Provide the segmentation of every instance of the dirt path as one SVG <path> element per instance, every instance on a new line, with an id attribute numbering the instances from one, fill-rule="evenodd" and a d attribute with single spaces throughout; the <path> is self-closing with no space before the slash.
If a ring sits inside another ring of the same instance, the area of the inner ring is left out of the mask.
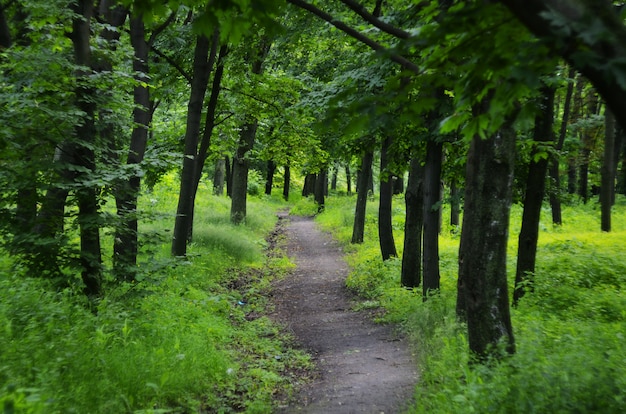
<path id="1" fill-rule="evenodd" d="M 366 313 L 351 311 L 351 296 L 343 284 L 348 271 L 341 249 L 331 238 L 317 229 L 312 219 L 289 216 L 285 231 L 288 239 L 288 255 L 298 265 L 293 274 L 277 284 L 274 291 L 275 313 L 274 317 L 289 328 L 303 347 L 311 352 L 319 368 L 319 377 L 300 392 L 298 402 L 281 410 L 285 413 L 384 413 L 400 413 L 412 397 L 417 378 L 417 374 L 411 354 L 404 342 L 394 334 L 393 327 L 373 323 Z"/>

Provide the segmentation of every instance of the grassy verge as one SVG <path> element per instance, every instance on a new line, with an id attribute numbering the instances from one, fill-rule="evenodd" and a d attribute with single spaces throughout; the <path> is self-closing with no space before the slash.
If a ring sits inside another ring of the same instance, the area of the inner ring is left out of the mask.
<path id="1" fill-rule="evenodd" d="M 422 413 L 591 413 L 626 413 L 626 295 L 626 257 L 623 253 L 626 239 L 626 199 L 620 198 L 614 210 L 612 233 L 600 233 L 599 208 L 593 203 L 567 207 L 564 212 L 564 226 L 554 228 L 549 221 L 549 210 L 544 210 L 539 242 L 535 291 L 526 297 L 512 314 L 518 350 L 516 355 L 497 365 L 468 369 L 466 328 L 457 322 L 454 314 L 459 234 L 445 224 L 448 211 L 443 212 L 444 224 L 440 238 L 441 294 L 424 303 L 419 292 L 411 292 L 399 287 L 400 261 L 396 259 L 383 264 L 380 259 L 376 226 L 376 204 L 370 201 L 366 223 L 366 243 L 357 246 L 349 245 L 354 207 L 354 198 L 328 198 L 325 212 L 316 220 L 346 245 L 352 270 L 347 285 L 363 297 L 363 306 L 385 308 L 383 320 L 400 323 L 416 348 L 422 378 L 416 390 L 416 403 L 409 412 Z M 511 285 L 514 274 L 518 234 L 521 221 L 521 208 L 515 206 L 512 213 L 508 265 Z M 398 197 L 395 201 L 394 224 L 397 247 L 402 248 L 403 200 Z"/>
<path id="2" fill-rule="evenodd" d="M 285 274 L 293 264 L 278 250 L 266 257 L 267 239 L 276 222 L 276 210 L 286 205 L 275 198 L 250 198 L 248 208 L 249 216 L 245 226 L 233 226 L 228 222 L 229 201 L 225 198 L 211 196 L 208 188 L 201 188 L 196 209 L 195 236 L 186 261 L 174 261 L 169 256 L 169 228 L 175 208 L 175 182 L 170 177 L 142 200 L 144 210 L 166 215 L 142 226 L 144 255 L 141 259 L 141 282 L 132 285 L 110 286 L 96 313 L 88 312 L 81 295 L 72 291 L 52 292 L 44 279 L 31 278 L 12 268 L 4 257 L 0 275 L 0 406 L 7 413 L 122 413 L 271 412 L 278 397 L 287 398 L 297 380 L 294 373 L 310 366 L 309 357 L 291 347 L 289 338 L 265 316 L 268 304 L 264 296 L 272 280 Z"/>

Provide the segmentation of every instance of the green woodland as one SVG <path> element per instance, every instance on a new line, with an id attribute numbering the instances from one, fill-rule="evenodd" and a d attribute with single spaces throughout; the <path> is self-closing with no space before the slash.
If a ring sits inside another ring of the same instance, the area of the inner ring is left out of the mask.
<path id="1" fill-rule="evenodd" d="M 272 282 L 288 277 L 294 266 L 285 253 L 286 238 L 275 230 L 279 210 L 312 217 L 341 244 L 351 269 L 346 284 L 358 297 L 354 311 L 376 309 L 377 322 L 397 324 L 415 351 L 420 376 L 409 413 L 626 413 L 626 254 L 626 9 L 623 2 L 603 0 L 436 0 L 0 0 L 0 407 L 3 413 L 274 413 L 311 380 L 315 364 L 283 327 L 270 320 Z"/>

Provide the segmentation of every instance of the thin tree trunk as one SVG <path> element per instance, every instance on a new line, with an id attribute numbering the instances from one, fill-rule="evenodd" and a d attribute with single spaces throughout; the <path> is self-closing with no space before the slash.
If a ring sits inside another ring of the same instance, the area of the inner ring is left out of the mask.
<path id="1" fill-rule="evenodd" d="M 246 156 L 247 152 L 253 148 L 258 122 L 255 120 L 250 120 L 241 128 L 238 147 L 233 161 L 232 186 L 232 199 L 230 216 L 232 224 L 240 224 L 244 222 L 247 214 L 247 187 L 248 179 L 249 161 Z"/>
<path id="2" fill-rule="evenodd" d="M 396 195 L 402 194 L 405 190 L 403 175 L 397 176 L 394 175 L 393 180 L 393 194 Z"/>
<path id="3" fill-rule="evenodd" d="M 94 297 L 101 294 L 102 263 L 99 233 L 99 207 L 97 197 L 97 188 L 84 182 L 89 178 L 87 173 L 79 173 L 76 177 L 79 184 L 76 194 L 79 209 L 78 220 L 80 236 L 81 253 L 82 279 L 85 286 L 84 291 L 87 296 Z M 76 93 L 77 107 L 84 115 L 82 121 L 75 129 L 78 140 L 75 159 L 78 165 L 91 173 L 95 172 L 96 166 L 94 148 L 96 131 L 94 120 L 96 111 L 95 98 L 96 90 L 88 84 L 89 70 L 79 70 L 76 75 L 78 82 Z M 74 12 L 79 16 L 73 20 L 73 30 L 71 35 L 76 63 L 81 66 L 87 68 L 91 67 L 90 25 L 94 10 L 92 0 L 79 0 L 72 6 Z"/>
<path id="4" fill-rule="evenodd" d="M 345 168 L 346 174 L 347 196 L 352 194 L 352 178 L 349 164 L 346 164 Z"/>
<path id="5" fill-rule="evenodd" d="M 460 195 L 456 179 L 452 179 L 450 183 L 450 204 L 451 208 L 450 219 L 450 225 L 453 227 L 458 228 L 460 221 Z"/>
<path id="6" fill-rule="evenodd" d="M 248 179 L 249 161 L 246 155 L 253 148 L 256 137 L 258 125 L 258 119 L 248 113 L 245 122 L 240 132 L 238 147 L 233 162 L 233 175 L 231 205 L 230 217 L 233 224 L 240 224 L 244 222 L 247 214 L 247 185 Z M 263 63 L 272 44 L 266 39 L 262 39 L 260 47 L 256 52 L 257 53 L 251 63 L 251 73 L 255 75 L 262 75 L 263 67 Z"/>
<path id="7" fill-rule="evenodd" d="M 284 178 L 283 193 L 283 197 L 285 201 L 289 201 L 290 183 L 290 167 L 288 163 L 284 168 Z"/>
<path id="8" fill-rule="evenodd" d="M 459 267 L 457 313 L 460 318 L 467 320 L 470 350 L 480 361 L 484 361 L 490 356 L 498 357 L 497 353 L 498 345 L 504 340 L 508 353 L 514 353 L 515 347 L 510 315 L 506 268 L 506 260 L 515 148 L 515 133 L 510 125 L 505 125 L 501 131 L 486 139 L 476 136 L 472 141 L 468 155 L 466 177 L 465 204 L 459 253 Z"/>
<path id="9" fill-rule="evenodd" d="M 226 182 L 227 196 L 232 198 L 232 173 L 233 169 L 230 157 L 226 156 L 225 159 L 225 164 Z"/>
<path id="10" fill-rule="evenodd" d="M 338 165 L 336 164 L 334 164 L 332 170 L 331 189 L 331 190 L 335 191 L 337 190 L 338 170 Z"/>
<path id="11" fill-rule="evenodd" d="M 388 171 L 389 159 L 389 150 L 392 143 L 392 138 L 388 135 L 383 141 L 381 148 L 380 167 L 380 192 L 379 201 L 378 226 L 379 242 L 383 261 L 387 260 L 392 257 L 397 257 L 397 252 L 393 235 L 392 216 L 393 183 L 392 174 Z"/>
<path id="12" fill-rule="evenodd" d="M 149 88 L 143 82 L 143 77 L 149 73 L 148 62 L 149 49 L 145 37 L 145 29 L 142 15 L 131 19 L 130 26 L 131 41 L 134 51 L 133 69 L 136 74 L 137 82 L 134 88 L 134 98 L 135 108 L 133 112 L 134 127 L 131 136 L 131 141 L 127 161 L 127 165 L 139 165 L 143 160 L 147 145 L 148 131 L 152 116 Z M 138 249 L 138 230 L 137 205 L 140 188 L 141 179 L 138 174 L 134 174 L 123 183 L 116 197 L 117 210 L 120 223 L 116 231 L 114 242 L 114 271 L 119 279 L 130 281 L 135 279 Z"/>
<path id="13" fill-rule="evenodd" d="M 372 164 L 374 155 L 372 151 L 368 151 L 363 155 L 360 171 L 359 169 L 357 188 L 357 196 L 353 229 L 351 244 L 363 243 L 367 200 L 368 192 L 368 181 L 371 174 Z"/>
<path id="14" fill-rule="evenodd" d="M 549 174 L 551 179 L 550 202 L 552 214 L 552 224 L 561 225 L 562 223 L 561 188 L 561 182 L 559 170 L 559 161 L 558 156 L 552 155 L 550 159 Z M 574 68 L 570 68 L 568 75 L 568 83 L 563 110 L 563 115 L 558 138 L 555 149 L 557 153 L 562 150 L 564 145 L 569 121 L 572 98 L 574 87 L 573 81 L 575 74 Z"/>
<path id="15" fill-rule="evenodd" d="M 265 194 L 267 195 L 271 195 L 273 184 L 274 175 L 277 167 L 274 161 L 270 160 L 268 161 L 267 162 L 267 173 L 265 187 Z"/>
<path id="16" fill-rule="evenodd" d="M 429 292 L 438 290 L 440 286 L 439 253 L 438 242 L 440 225 L 441 195 L 441 176 L 443 157 L 443 144 L 430 139 L 427 143 L 425 168 L 424 169 L 424 200 L 423 257 L 423 290 L 424 298 L 427 298 Z"/>
<path id="17" fill-rule="evenodd" d="M 188 104 L 184 154 L 179 197 L 171 250 L 173 256 L 185 256 L 192 220 L 192 215 L 194 191 L 195 171 L 202 114 L 202 109 L 210 75 L 210 69 L 208 60 L 211 41 L 205 36 L 200 34 L 197 38 L 194 54 L 193 74 L 190 97 Z"/>
<path id="18" fill-rule="evenodd" d="M 613 113 L 607 108 L 605 114 L 605 134 L 604 155 L 601 170 L 601 186 L 600 193 L 601 215 L 601 230 L 604 232 L 611 232 L 611 209 L 614 201 L 615 183 L 615 178 L 616 174 L 614 161 L 615 157 L 614 151 L 615 151 L 616 122 Z"/>
<path id="19" fill-rule="evenodd" d="M 517 263 L 513 303 L 517 304 L 527 291 L 532 289 L 532 285 L 528 286 L 533 280 L 533 275 L 535 271 L 536 253 L 539 234 L 539 224 L 545 189 L 546 174 L 549 158 L 540 154 L 546 150 L 537 144 L 553 141 L 552 127 L 553 123 L 554 98 L 555 92 L 554 88 L 543 86 L 542 91 L 540 113 L 536 116 L 533 137 L 535 145 L 531 153 L 531 160 L 529 165 L 524 202 L 524 207 L 521 228 L 519 237 Z"/>
<path id="20" fill-rule="evenodd" d="M 225 178 L 225 158 L 221 158 L 216 161 L 214 176 L 213 181 L 213 194 L 219 196 L 223 195 L 224 190 Z"/>
<path id="21" fill-rule="evenodd" d="M 423 195 L 423 189 L 424 169 L 421 161 L 415 153 L 411 159 L 408 183 L 405 194 L 406 212 L 404 235 L 404 246 L 402 259 L 401 278 L 401 284 L 406 287 L 413 288 L 418 287 L 421 282 L 422 246 L 422 235 L 424 206 Z"/>
<path id="22" fill-rule="evenodd" d="M 320 213 L 324 210 L 325 206 L 325 198 L 327 183 L 328 182 L 327 177 L 328 171 L 326 166 L 319 171 L 316 177 L 314 188 L 314 196 L 315 202 L 317 206 L 318 213 Z"/>

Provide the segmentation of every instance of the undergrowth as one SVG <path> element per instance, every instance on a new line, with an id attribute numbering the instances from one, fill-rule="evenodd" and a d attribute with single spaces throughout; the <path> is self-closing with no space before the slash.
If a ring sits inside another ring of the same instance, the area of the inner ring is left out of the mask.
<path id="1" fill-rule="evenodd" d="M 346 284 L 363 298 L 363 307 L 379 306 L 384 309 L 382 321 L 399 323 L 415 348 L 421 376 L 410 413 L 626 413 L 626 307 L 626 257 L 623 253 L 626 239 L 626 199 L 619 197 L 613 213 L 613 232 L 600 233 L 600 213 L 596 203 L 564 207 L 564 225 L 552 227 L 549 209 L 543 208 L 534 288 L 512 312 L 517 351 L 515 355 L 499 363 L 483 365 L 469 365 L 466 327 L 456 321 L 455 311 L 458 247 L 460 238 L 457 230 L 446 224 L 447 211 L 444 207 L 440 247 L 441 293 L 424 302 L 418 289 L 411 291 L 399 287 L 401 260 L 395 259 L 382 263 L 377 239 L 375 202 L 368 203 L 364 244 L 349 246 L 355 198 L 328 198 L 324 212 L 316 220 L 346 245 L 352 270 Z M 514 206 L 512 211 L 508 271 L 512 290 L 518 237 L 521 220 L 522 207 Z M 399 197 L 394 200 L 394 225 L 396 245 L 402 247 L 403 200 Z"/>
<path id="2" fill-rule="evenodd" d="M 199 188 L 194 236 L 187 260 L 174 260 L 169 257 L 169 227 L 175 207 L 176 179 L 169 175 L 149 194 L 142 198 L 142 210 L 172 213 L 142 224 L 143 242 L 140 283 L 110 286 L 94 312 L 90 311 L 81 294 L 69 289 L 55 292 L 44 279 L 30 277 L 14 267 L 6 257 L 2 257 L 0 279 L 0 407 L 4 413 L 222 413 L 237 412 L 260 413 L 272 412 L 278 398 L 287 398 L 299 381 L 297 373 L 310 368 L 311 363 L 307 355 L 291 346 L 291 339 L 263 314 L 267 314 L 267 292 L 273 279 L 281 277 L 293 266 L 279 248 L 266 257 L 267 237 L 275 226 L 277 209 L 286 205 L 277 198 L 249 197 L 247 224 L 235 227 L 229 223 L 229 199 L 210 195 L 210 188 Z"/>

